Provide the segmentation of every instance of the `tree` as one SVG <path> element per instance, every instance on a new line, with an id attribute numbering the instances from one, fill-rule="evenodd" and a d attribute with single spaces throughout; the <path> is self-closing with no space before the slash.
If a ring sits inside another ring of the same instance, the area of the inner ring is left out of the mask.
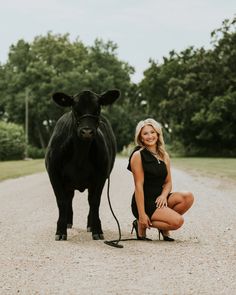
<path id="1" fill-rule="evenodd" d="M 1 67 L 0 75 L 4 78 L 0 85 L 0 91 L 1 95 L 4 99 L 2 105 L 9 121 L 24 124 L 24 113 L 26 93 L 28 90 L 29 96 L 29 140 L 31 144 L 45 149 L 55 123 L 55 122 L 64 111 L 53 105 L 51 98 L 51 94 L 56 91 L 61 91 L 72 95 L 84 89 L 90 89 L 95 92 L 100 93 L 111 88 L 117 88 L 121 90 L 122 94 L 122 98 L 118 104 L 122 105 L 128 97 L 131 85 L 130 75 L 135 70 L 126 63 L 118 59 L 116 53 L 117 45 L 110 41 L 106 43 L 101 40 L 96 40 L 93 46 L 84 46 L 82 42 L 77 39 L 73 42 L 70 41 L 69 34 L 61 35 L 54 35 L 50 32 L 45 36 L 37 36 L 31 44 L 23 40 L 19 40 L 16 45 L 11 46 L 7 63 Z"/>
<path id="2" fill-rule="evenodd" d="M 181 142 L 184 147 L 187 154 L 202 155 L 236 155 L 236 150 L 235 145 L 236 139 L 236 135 L 235 131 L 236 119 L 234 115 L 235 106 L 236 68 L 236 35 L 235 28 L 236 18 L 231 21 L 227 20 L 223 22 L 222 28 L 215 30 L 212 34 L 212 40 L 213 48 L 207 51 L 203 48 L 197 49 L 190 47 L 177 54 L 173 50 L 168 57 L 165 57 L 163 64 L 158 64 L 152 61 L 150 67 L 146 70 L 144 79 L 140 85 L 141 90 L 148 100 L 154 115 L 162 123 L 172 129 L 172 141 Z"/>

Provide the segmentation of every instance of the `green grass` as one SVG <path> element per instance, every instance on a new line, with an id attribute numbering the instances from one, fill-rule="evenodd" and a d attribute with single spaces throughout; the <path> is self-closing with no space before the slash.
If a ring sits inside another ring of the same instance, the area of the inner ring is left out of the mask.
<path id="1" fill-rule="evenodd" d="M 45 168 L 44 159 L 38 159 L 36 160 L 31 160 L 11 161 L 6 161 L 0 162 L 0 181 L 11 178 L 21 177 L 22 176 L 36 173 L 45 171 Z"/>
<path id="2" fill-rule="evenodd" d="M 191 173 L 203 176 L 210 176 L 225 178 L 225 177 L 236 181 L 236 158 L 171 158 L 171 163 L 173 167 L 179 168 Z M 33 160 L 11 161 L 6 161 L 0 162 L 0 181 L 11 178 L 14 178 L 35 173 L 46 171 L 43 158 L 38 160 Z"/>
<path id="3" fill-rule="evenodd" d="M 228 178 L 233 180 L 236 181 L 236 158 L 194 158 L 190 157 L 192 158 L 172 158 L 171 160 L 172 166 L 178 168 L 186 170 L 184 171 L 188 171 L 191 173 L 198 174 L 204 176 L 209 176 L 209 177 L 213 176 L 223 178 Z"/>

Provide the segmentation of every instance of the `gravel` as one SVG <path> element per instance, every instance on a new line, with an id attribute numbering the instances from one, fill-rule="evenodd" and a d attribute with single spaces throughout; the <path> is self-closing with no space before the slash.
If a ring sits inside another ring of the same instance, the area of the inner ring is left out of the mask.
<path id="1" fill-rule="evenodd" d="M 93 241 L 90 234 L 86 230 L 86 225 L 88 210 L 87 194 L 76 192 L 73 204 L 74 210 L 74 226 L 68 233 L 68 241 L 55 241 L 54 237 L 58 212 L 56 201 L 47 174 L 43 173 L 0 182 L 0 228 L 1 232 L 0 255 L 0 295 L 20 294 L 81 295 L 134 295 L 145 294 L 156 295 L 223 294 L 232 295 L 236 294 L 236 232 L 235 228 L 236 220 L 236 182 L 230 182 L 225 179 L 207 178 L 197 174 L 192 174 L 172 168 L 172 175 L 175 191 L 182 190 L 191 190 L 195 196 L 195 202 L 192 208 L 185 216 L 185 225 L 180 229 L 170 234 L 177 240 L 172 243 L 157 240 L 157 231 L 152 229 L 147 233 L 152 242 L 136 241 L 119 242 L 125 247 L 121 249 L 108 246 L 102 241 Z M 131 173 L 126 169 L 127 163 L 127 158 L 117 158 L 111 177 L 110 195 L 113 209 L 120 223 L 123 238 L 131 238 L 130 230 L 133 218 L 130 208 L 131 197 L 133 190 L 133 181 Z M 103 192 L 100 213 L 105 239 L 118 239 L 118 232 L 117 225 L 109 209 L 106 192 L 107 184 Z"/>

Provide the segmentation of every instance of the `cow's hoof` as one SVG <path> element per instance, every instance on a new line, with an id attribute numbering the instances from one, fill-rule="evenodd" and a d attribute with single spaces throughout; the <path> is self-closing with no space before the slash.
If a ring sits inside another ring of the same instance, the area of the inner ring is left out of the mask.
<path id="1" fill-rule="evenodd" d="M 94 234 L 92 235 L 93 239 L 94 240 L 104 240 L 104 235 L 102 234 Z"/>
<path id="2" fill-rule="evenodd" d="M 61 240 L 67 240 L 67 235 L 65 234 L 63 235 L 62 236 Z"/>
<path id="3" fill-rule="evenodd" d="M 61 234 L 56 234 L 55 236 L 55 240 L 58 241 L 63 240 L 67 240 L 67 235 L 66 234 L 60 235 Z"/>
<path id="4" fill-rule="evenodd" d="M 87 227 L 87 232 L 91 232 L 91 227 Z"/>
<path id="5" fill-rule="evenodd" d="M 100 240 L 104 240 L 104 235 L 103 234 L 99 234 L 99 236 Z"/>
<path id="6" fill-rule="evenodd" d="M 61 240 L 61 235 L 57 235 L 56 233 L 55 238 L 56 242 L 57 241 Z"/>
<path id="7" fill-rule="evenodd" d="M 72 224 L 67 224 L 67 228 L 70 229 L 72 228 Z"/>

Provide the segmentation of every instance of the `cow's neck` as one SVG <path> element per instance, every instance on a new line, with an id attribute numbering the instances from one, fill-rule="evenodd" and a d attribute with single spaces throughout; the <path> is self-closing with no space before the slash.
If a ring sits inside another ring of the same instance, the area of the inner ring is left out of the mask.
<path id="1" fill-rule="evenodd" d="M 90 152 L 92 144 L 92 141 L 86 141 L 78 139 L 76 139 L 76 141 L 74 143 L 75 157 L 75 161 L 76 161 L 78 165 L 83 164 L 88 159 Z"/>

